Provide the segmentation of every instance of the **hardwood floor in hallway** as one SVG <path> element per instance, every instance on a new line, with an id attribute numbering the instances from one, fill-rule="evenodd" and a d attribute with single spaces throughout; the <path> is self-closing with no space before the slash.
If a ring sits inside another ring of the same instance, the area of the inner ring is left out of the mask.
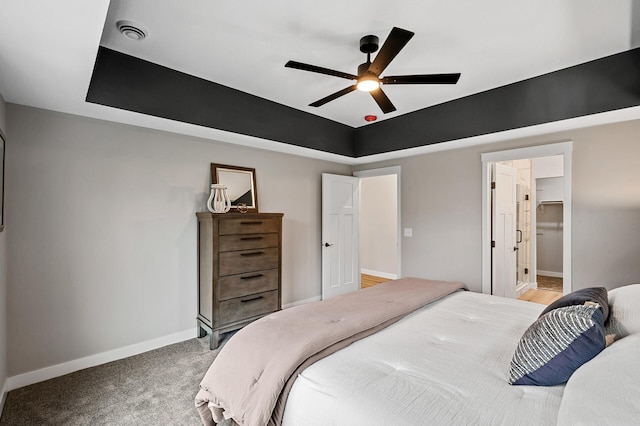
<path id="1" fill-rule="evenodd" d="M 374 285 L 389 281 L 391 280 L 389 279 L 366 274 L 361 274 L 361 288 L 366 288 L 374 286 Z"/>
<path id="2" fill-rule="evenodd" d="M 537 285 L 537 289 L 529 290 L 520 296 L 518 299 L 548 305 L 561 297 L 563 293 L 563 279 L 561 278 L 538 275 L 536 277 Z"/>
<path id="3" fill-rule="evenodd" d="M 552 303 L 556 300 L 563 296 L 561 292 L 547 290 L 537 289 L 532 289 L 527 291 L 517 299 L 522 300 L 548 305 Z"/>

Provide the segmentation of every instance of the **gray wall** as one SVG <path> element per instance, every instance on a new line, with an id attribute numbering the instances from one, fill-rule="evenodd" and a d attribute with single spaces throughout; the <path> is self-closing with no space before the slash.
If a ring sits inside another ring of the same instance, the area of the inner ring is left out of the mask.
<path id="1" fill-rule="evenodd" d="M 480 291 L 481 268 L 480 247 L 481 228 L 480 185 L 481 167 L 479 153 L 473 149 L 448 151 L 357 167 L 360 170 L 397 165 L 402 166 L 401 211 L 401 227 L 413 228 L 413 237 L 402 237 L 402 276 L 408 277 L 412 276 L 446 280 L 457 280 L 467 283 L 473 290 Z"/>
<path id="2" fill-rule="evenodd" d="M 9 151 L 7 166 L 6 216 L 7 230 L 0 235 L 0 250 L 4 250 L 4 238 L 11 234 L 2 265 L 8 265 L 7 281 L 0 273 L 0 296 L 6 281 L 7 327 L 0 323 L 0 334 L 8 329 L 8 372 L 11 376 L 194 328 L 196 305 L 196 211 L 203 210 L 209 186 L 209 162 L 256 167 L 261 211 L 284 212 L 283 300 L 284 304 L 316 297 L 320 294 L 320 173 L 350 174 L 347 166 L 9 104 L 7 112 Z M 640 238 L 640 144 L 636 143 L 640 120 L 415 157 L 357 167 L 367 169 L 399 164 L 402 168 L 402 226 L 413 228 L 413 238 L 403 238 L 402 275 L 464 281 L 475 292 L 481 289 L 481 153 L 570 139 L 574 140 L 573 195 L 573 272 L 575 289 L 599 284 L 609 288 L 640 281 Z"/>
<path id="3" fill-rule="evenodd" d="M 6 103 L 3 97 L 2 93 L 0 93 L 0 130 L 2 130 L 3 134 L 6 134 Z"/>
<path id="4" fill-rule="evenodd" d="M 7 309 L 6 297 L 7 281 L 7 256 L 6 251 L 7 243 L 6 237 L 7 231 L 0 232 L 0 411 L 4 400 L 4 388 L 7 375 Z M 6 136 L 6 102 L 0 92 L 0 132 Z"/>
<path id="5" fill-rule="evenodd" d="M 551 276 L 562 276 L 563 268 L 563 204 L 546 204 L 536 208 L 536 248 L 537 252 L 536 259 L 536 270 L 538 275 L 545 275 L 552 272 Z"/>
<path id="6" fill-rule="evenodd" d="M 402 227 L 413 227 L 413 238 L 402 237 L 402 276 L 417 276 L 464 281 L 473 291 L 481 291 L 481 153 L 567 140 L 574 140 L 573 164 L 572 267 L 574 289 L 592 286 L 604 286 L 610 289 L 621 285 L 640 282 L 640 211 L 640 120 L 593 127 L 469 148 L 430 154 L 392 161 L 382 162 L 356 167 L 361 170 L 396 165 L 402 165 Z"/>
<path id="7" fill-rule="evenodd" d="M 320 295 L 320 256 L 321 172 L 351 174 L 349 166 L 277 153 L 9 104 L 7 120 L 10 124 L 11 155 L 8 164 L 7 219 L 11 224 L 8 281 L 8 372 L 11 376 L 192 329 L 195 335 L 197 262 L 196 257 L 196 211 L 206 210 L 211 162 L 256 168 L 260 211 L 283 212 L 283 304 L 304 300 Z"/>
<path id="8" fill-rule="evenodd" d="M 603 126 L 584 130 L 574 149 L 573 186 L 573 256 L 576 260 L 573 264 L 574 281 L 578 288 L 602 285 L 610 289 L 624 284 L 640 283 L 640 264 L 638 260 L 640 252 L 640 144 L 637 139 L 640 132 L 640 120 L 612 126 Z"/>

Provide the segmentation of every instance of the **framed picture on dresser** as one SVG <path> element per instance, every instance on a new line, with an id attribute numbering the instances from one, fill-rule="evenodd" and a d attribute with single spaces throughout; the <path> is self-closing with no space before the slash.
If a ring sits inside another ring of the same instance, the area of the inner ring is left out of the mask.
<path id="1" fill-rule="evenodd" d="M 211 167 L 212 183 L 226 185 L 227 187 L 227 193 L 231 202 L 231 211 L 238 211 L 239 204 L 246 204 L 246 211 L 254 213 L 258 213 L 258 202 L 255 169 L 235 166 L 211 163 Z"/>

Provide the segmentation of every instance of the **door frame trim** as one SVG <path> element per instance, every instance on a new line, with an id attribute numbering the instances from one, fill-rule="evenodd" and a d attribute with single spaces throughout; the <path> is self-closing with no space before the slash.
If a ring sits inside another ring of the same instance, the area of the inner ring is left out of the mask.
<path id="1" fill-rule="evenodd" d="M 571 225 L 572 199 L 572 162 L 573 140 L 514 149 L 485 153 L 481 153 L 482 171 L 482 293 L 491 294 L 491 214 L 490 163 L 494 162 L 559 155 L 563 155 L 563 187 L 564 191 L 563 212 L 563 294 L 571 293 L 572 289 L 571 246 L 572 229 Z"/>
<path id="2" fill-rule="evenodd" d="M 397 187 L 396 191 L 397 201 L 397 278 L 402 278 L 402 232 L 401 199 L 401 166 L 391 166 L 382 168 L 370 169 L 353 172 L 353 176 L 360 178 L 372 177 L 390 175 L 396 175 L 397 179 L 396 180 Z"/>

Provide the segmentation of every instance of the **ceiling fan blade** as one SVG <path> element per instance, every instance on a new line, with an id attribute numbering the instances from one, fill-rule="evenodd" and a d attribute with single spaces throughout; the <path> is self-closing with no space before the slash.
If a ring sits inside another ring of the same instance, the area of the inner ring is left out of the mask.
<path id="1" fill-rule="evenodd" d="M 284 65 L 287 67 L 301 70 L 323 74 L 338 77 L 347 79 L 356 80 L 358 76 L 351 74 L 322 67 L 312 65 L 290 60 Z"/>
<path id="2" fill-rule="evenodd" d="M 374 60 L 369 67 L 368 70 L 379 76 L 383 71 L 413 36 L 413 32 L 396 27 L 394 27 L 377 54 Z"/>
<path id="3" fill-rule="evenodd" d="M 355 85 L 348 87 L 332 94 L 326 97 L 312 103 L 308 106 L 318 107 L 323 105 L 338 98 L 347 94 L 355 90 L 358 87 Z"/>
<path id="4" fill-rule="evenodd" d="M 435 74 L 413 75 L 390 76 L 379 79 L 384 84 L 456 84 L 458 81 L 461 75 L 460 73 L 451 73 L 449 74 Z"/>
<path id="5" fill-rule="evenodd" d="M 394 106 L 390 100 L 382 90 L 382 89 L 378 88 L 378 89 L 371 91 L 370 93 L 378 105 L 385 114 L 396 110 L 395 106 Z"/>

